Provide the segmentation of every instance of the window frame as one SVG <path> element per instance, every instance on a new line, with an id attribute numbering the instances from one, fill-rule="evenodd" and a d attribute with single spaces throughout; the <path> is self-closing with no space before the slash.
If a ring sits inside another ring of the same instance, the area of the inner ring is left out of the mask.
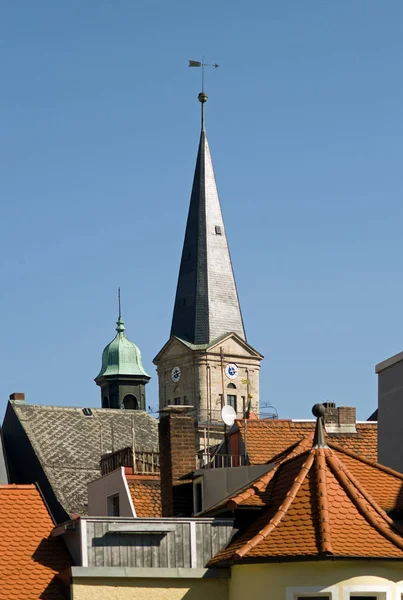
<path id="1" fill-rule="evenodd" d="M 203 477 L 199 477 L 193 481 L 193 511 L 194 515 L 196 515 L 203 511 L 204 505 L 204 494 Z M 197 495 L 196 488 L 201 490 L 200 491 L 200 495 L 201 507 L 198 507 L 196 499 Z M 200 508 L 200 510 L 195 510 L 198 508 Z"/>
<path id="2" fill-rule="evenodd" d="M 235 411 L 237 414 L 237 395 L 235 394 L 227 394 L 226 403 L 228 405 L 232 407 Z M 233 405 L 232 403 L 233 401 Z"/>
<path id="3" fill-rule="evenodd" d="M 107 509 L 108 517 L 119 517 L 121 512 L 120 507 L 120 496 L 119 492 L 114 492 L 116 493 L 111 494 L 106 497 L 107 505 Z M 118 510 L 119 514 L 111 514 L 115 511 L 111 510 L 111 511 L 109 510 L 114 508 L 114 499 L 117 499 L 118 505 Z"/>
<path id="4" fill-rule="evenodd" d="M 333 600 L 339 600 L 339 594 L 338 585 L 326 587 L 320 586 L 309 587 L 301 586 L 286 587 L 286 600 L 299 600 L 299 598 L 303 598 L 305 596 L 310 597 L 314 596 L 318 598 Z"/>
<path id="5" fill-rule="evenodd" d="M 343 586 L 342 591 L 342 600 L 353 600 L 354 596 L 358 596 L 362 597 L 369 596 L 376 596 L 378 600 L 392 600 L 392 585 L 352 585 L 350 586 Z"/>

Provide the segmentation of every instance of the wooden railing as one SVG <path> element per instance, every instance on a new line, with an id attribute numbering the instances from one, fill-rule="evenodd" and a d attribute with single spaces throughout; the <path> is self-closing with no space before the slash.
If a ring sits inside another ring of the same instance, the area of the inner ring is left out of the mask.
<path id="1" fill-rule="evenodd" d="M 111 453 L 103 455 L 100 462 L 101 474 L 105 475 L 121 467 L 132 467 L 134 474 L 160 474 L 160 467 L 159 452 L 152 450 L 134 449 L 134 460 L 133 457 L 133 450 L 129 446 Z"/>
<path id="2" fill-rule="evenodd" d="M 233 467 L 238 467 L 247 465 L 247 460 L 244 455 L 240 455 L 218 454 L 213 456 L 207 453 L 198 453 L 196 459 L 198 469 L 211 469 Z"/>

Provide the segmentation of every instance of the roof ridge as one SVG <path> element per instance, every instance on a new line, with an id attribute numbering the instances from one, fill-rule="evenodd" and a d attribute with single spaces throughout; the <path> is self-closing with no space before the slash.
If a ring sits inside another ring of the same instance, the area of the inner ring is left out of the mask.
<path id="1" fill-rule="evenodd" d="M 277 472 L 279 467 L 300 456 L 310 449 L 312 440 L 307 435 L 289 448 L 294 448 L 288 455 L 284 456 L 286 451 L 277 455 L 278 457 L 277 462 L 273 468 L 269 471 L 259 476 L 236 496 L 229 499 L 228 506 L 233 509 L 240 503 L 253 496 L 256 495 L 256 491 L 261 491 L 262 487 L 269 483 Z M 276 463 L 276 458 L 275 457 L 271 463 Z M 230 505 L 234 503 L 234 508 Z M 303 447 L 307 444 L 307 448 Z M 297 452 L 300 448 L 301 452 Z M 283 458 L 279 458 L 282 456 L 283 454 Z"/>
<path id="2" fill-rule="evenodd" d="M 329 508 L 327 492 L 326 463 L 325 448 L 319 448 L 315 453 L 316 480 L 317 486 L 317 497 L 319 517 L 320 550 L 323 553 L 333 554 L 331 539 L 331 532 L 329 518 Z"/>
<path id="3" fill-rule="evenodd" d="M 282 456 L 285 459 L 290 459 L 294 458 L 299 455 L 297 451 L 299 447 L 304 447 L 306 444 L 306 450 L 311 449 L 312 447 L 312 443 L 314 432 L 312 431 L 302 438 L 298 440 L 289 446 L 284 450 L 278 453 L 267 461 L 266 465 L 281 459 Z M 287 453 L 292 447 L 292 451 L 288 454 Z"/>
<path id="4" fill-rule="evenodd" d="M 393 521 L 376 501 L 362 485 L 359 481 L 350 471 L 346 465 L 336 456 L 334 456 L 334 460 L 338 463 L 339 468 L 346 476 L 357 489 L 367 502 L 372 505 L 374 509 L 379 515 L 382 518 L 390 525 L 395 526 Z"/>
<path id="5" fill-rule="evenodd" d="M 326 453 L 327 462 L 332 472 L 358 511 L 377 532 L 400 549 L 403 550 L 403 538 L 399 535 L 388 529 L 386 525 L 381 523 L 380 518 L 392 528 L 393 522 L 377 504 L 374 500 L 370 501 L 370 496 L 356 479 L 355 484 L 348 470 L 338 458 L 334 455 L 333 451 L 329 448 Z M 375 512 L 379 516 L 376 518 L 366 507 L 362 497 Z"/>
<path id="6" fill-rule="evenodd" d="M 313 463 L 314 459 L 314 450 L 311 450 L 306 461 L 303 464 L 290 489 L 287 493 L 285 500 L 281 504 L 274 515 L 263 529 L 250 540 L 234 553 L 234 557 L 241 558 L 269 535 L 269 534 L 281 521 L 287 512 L 291 504 L 295 498 Z"/>
<path id="7" fill-rule="evenodd" d="M 344 447 L 337 444 L 332 441 L 328 441 L 328 445 L 332 448 L 345 454 L 350 457 L 360 461 L 365 464 L 383 471 L 400 479 L 403 480 L 403 474 L 391 468 L 381 464 L 377 462 L 373 462 L 366 458 Z"/>
<path id="8" fill-rule="evenodd" d="M 3 489 L 10 490 L 10 491 L 14 490 L 18 490 L 25 489 L 25 490 L 30 489 L 30 490 L 37 489 L 35 484 L 17 484 L 11 483 L 9 484 L 0 484 L 0 490 Z"/>

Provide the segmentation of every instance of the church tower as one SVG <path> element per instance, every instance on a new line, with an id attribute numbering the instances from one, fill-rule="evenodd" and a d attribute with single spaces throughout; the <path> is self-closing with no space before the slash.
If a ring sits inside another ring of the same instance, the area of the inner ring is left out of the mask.
<path id="1" fill-rule="evenodd" d="M 119 311 L 119 316 L 116 329 L 117 333 L 114 339 L 103 349 L 101 370 L 95 380 L 101 389 L 101 396 L 102 408 L 108 408 L 140 410 L 146 411 L 145 386 L 151 378 L 144 369 L 142 363 L 141 353 L 138 347 L 126 337 L 124 323 Z"/>
<path id="2" fill-rule="evenodd" d="M 199 431 L 212 425 L 221 423 L 221 408 L 228 403 L 235 409 L 237 416 L 242 417 L 248 408 L 258 413 L 259 407 L 259 372 L 262 355 L 251 347 L 247 342 L 225 230 L 204 121 L 204 108 L 208 95 L 202 92 L 198 97 L 201 104 L 202 121 L 200 138 L 174 306 L 170 339 L 153 361 L 157 366 L 159 385 L 159 405 L 161 410 L 171 405 L 184 405 L 191 406 L 199 424 Z"/>

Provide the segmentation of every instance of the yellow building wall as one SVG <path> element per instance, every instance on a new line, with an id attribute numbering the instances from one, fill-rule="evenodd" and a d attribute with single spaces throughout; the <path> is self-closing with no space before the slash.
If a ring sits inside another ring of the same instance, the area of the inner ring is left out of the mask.
<path id="1" fill-rule="evenodd" d="M 229 582 L 229 600 L 296 600 L 297 596 L 310 595 L 331 592 L 332 600 L 349 600 L 350 594 L 375 595 L 375 591 L 382 592 L 384 600 L 400 600 L 403 593 L 403 562 L 393 561 L 363 561 L 325 561 L 290 563 L 272 563 L 235 566 L 231 568 L 231 578 Z"/>
<path id="2" fill-rule="evenodd" d="M 96 578 L 85 580 L 85 583 L 77 583 L 73 581 L 71 592 L 71 600 L 183 600 L 228 600 L 228 579 L 187 579 L 183 580 L 177 579 L 140 579 L 136 578 L 130 579 L 109 579 Z"/>

